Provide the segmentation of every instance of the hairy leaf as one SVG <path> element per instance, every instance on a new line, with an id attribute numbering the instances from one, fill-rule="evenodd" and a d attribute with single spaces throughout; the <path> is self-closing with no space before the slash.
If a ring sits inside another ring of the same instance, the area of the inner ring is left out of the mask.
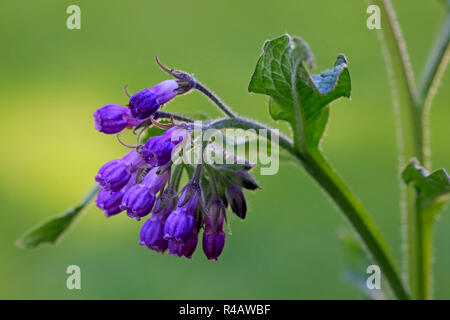
<path id="1" fill-rule="evenodd" d="M 257 63 L 256 68 L 250 82 L 248 90 L 255 93 L 261 93 L 270 96 L 269 103 L 269 111 L 273 119 L 288 121 L 293 127 L 300 121 L 305 123 L 303 132 L 306 137 L 302 137 L 309 146 L 317 146 L 325 129 L 328 117 L 328 104 L 339 97 L 349 97 L 351 92 L 351 84 L 347 61 L 344 55 L 338 56 L 332 68 L 319 74 L 310 74 L 308 68 L 313 69 L 314 59 L 308 45 L 300 37 L 292 37 L 286 34 L 278 38 L 266 42 L 263 48 L 263 52 Z M 300 120 L 296 108 L 300 108 Z"/>
<path id="2" fill-rule="evenodd" d="M 99 189 L 97 184 L 78 205 L 68 210 L 60 216 L 55 217 L 39 225 L 34 227 L 23 235 L 20 238 L 16 243 L 17 246 L 21 248 L 34 248 L 43 244 L 56 244 L 61 237 L 74 222 L 76 218 L 90 202 L 97 193 Z"/>
<path id="3" fill-rule="evenodd" d="M 432 219 L 437 213 L 439 213 L 443 206 L 450 196 L 450 178 L 447 172 L 443 169 L 438 169 L 429 174 L 423 167 L 422 168 L 416 159 L 413 159 L 405 168 L 402 174 L 402 177 L 405 182 L 414 186 L 417 194 L 417 203 L 420 210 L 424 213 L 428 213 Z"/>

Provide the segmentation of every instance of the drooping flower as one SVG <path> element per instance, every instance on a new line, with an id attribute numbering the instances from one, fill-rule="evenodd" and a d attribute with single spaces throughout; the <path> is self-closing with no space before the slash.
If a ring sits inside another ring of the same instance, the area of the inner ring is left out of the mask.
<path id="1" fill-rule="evenodd" d="M 141 155 L 134 150 L 123 157 L 123 158 L 110 161 L 103 165 L 100 169 L 95 177 L 95 179 L 103 190 L 118 191 L 128 183 L 130 179 L 132 174 L 137 171 L 138 168 L 145 166 L 145 163 Z"/>
<path id="2" fill-rule="evenodd" d="M 165 80 L 151 88 L 147 88 L 140 91 L 133 95 L 130 99 L 129 103 L 129 107 L 133 116 L 138 119 L 144 119 L 149 117 L 155 113 L 161 105 L 165 104 L 172 99 L 177 96 L 179 87 L 178 81 L 174 80 Z"/>
<path id="3" fill-rule="evenodd" d="M 100 209 L 104 211 L 106 218 L 117 214 L 123 211 L 120 207 L 121 202 L 126 191 L 130 189 L 134 185 L 136 177 L 136 173 L 134 173 L 127 184 L 123 188 L 118 191 L 105 190 L 101 189 L 97 195 L 96 204 Z"/>
<path id="4" fill-rule="evenodd" d="M 226 198 L 231 207 L 232 211 L 241 219 L 245 219 L 247 211 L 247 206 L 246 202 L 245 197 L 241 188 L 233 184 L 229 184 L 226 189 L 225 194 L 226 194 Z"/>
<path id="5" fill-rule="evenodd" d="M 185 256 L 185 257 L 190 259 L 195 251 L 198 243 L 198 233 L 195 227 L 191 234 L 186 240 L 185 242 L 178 242 L 174 240 L 169 240 L 168 242 L 169 254 L 180 257 Z"/>
<path id="6" fill-rule="evenodd" d="M 233 172 L 233 173 L 230 177 L 234 183 L 246 189 L 252 190 L 261 189 L 261 188 L 257 183 L 253 177 L 245 170 L 240 170 Z"/>
<path id="7" fill-rule="evenodd" d="M 127 167 L 123 161 L 119 160 L 112 160 L 103 165 L 96 176 L 95 179 L 100 185 L 104 190 L 115 191 L 119 190 L 126 184 L 127 184 L 131 176 L 130 172 L 127 169 Z"/>
<path id="8" fill-rule="evenodd" d="M 132 117 L 130 109 L 124 107 L 117 104 L 108 104 L 98 109 L 94 112 L 93 117 L 95 121 L 95 129 L 101 132 L 108 134 L 115 134 L 120 132 L 128 127 L 133 127 L 142 122 Z"/>
<path id="9" fill-rule="evenodd" d="M 208 213 L 208 215 L 205 220 L 205 230 L 203 234 L 203 243 L 202 241 L 203 250 L 208 260 L 217 261 L 219 257 L 223 250 L 225 242 L 225 234 L 223 231 L 223 224 L 226 212 L 226 208 L 223 203 L 219 200 L 212 200 Z"/>
<path id="10" fill-rule="evenodd" d="M 178 242 L 185 242 L 191 235 L 195 226 L 195 219 L 194 214 L 200 201 L 200 190 L 198 184 L 190 183 L 185 187 L 177 205 L 177 208 L 171 213 L 167 219 L 164 232 L 164 238 L 170 240 L 174 240 Z"/>
<path id="11" fill-rule="evenodd" d="M 153 213 L 153 214 L 144 224 L 141 229 L 140 234 L 140 244 L 145 245 L 150 249 L 159 252 L 163 252 L 167 249 L 168 245 L 168 241 L 164 237 L 164 232 L 165 218 L 163 214 L 159 213 L 157 214 Z"/>
<path id="12" fill-rule="evenodd" d="M 156 193 L 161 190 L 166 183 L 169 177 L 168 170 L 159 173 L 160 168 L 153 168 L 146 176 L 142 182 L 131 187 L 124 195 L 120 207 L 122 210 L 126 210 L 129 217 L 139 220 L 151 212 L 155 201 Z"/>
<path id="13" fill-rule="evenodd" d="M 123 210 L 120 209 L 120 204 L 122 200 L 123 195 L 123 191 L 116 191 L 116 192 L 104 190 L 100 190 L 97 196 L 96 203 L 96 204 L 99 208 L 105 212 L 105 216 L 108 217 L 119 213 Z"/>
<path id="14" fill-rule="evenodd" d="M 126 210 L 129 217 L 139 220 L 143 217 L 150 213 L 153 207 L 155 200 L 155 195 L 150 192 L 149 188 L 142 184 L 138 184 L 129 189 L 123 197 L 120 207 L 122 210 Z"/>
<path id="15" fill-rule="evenodd" d="M 180 143 L 181 143 L 186 135 L 187 131 L 184 129 L 180 129 L 175 127 L 170 129 L 165 132 L 160 136 L 156 136 L 152 137 L 148 140 L 144 146 L 143 151 L 143 155 L 144 159 L 148 165 L 152 167 L 157 166 L 161 166 L 167 164 L 171 159 L 173 149 Z"/>
<path id="16" fill-rule="evenodd" d="M 164 239 L 164 228 L 167 217 L 173 209 L 174 205 L 175 205 L 173 200 L 169 201 L 164 201 L 164 195 L 160 195 L 155 205 L 152 216 L 145 222 L 141 229 L 140 234 L 140 244 L 145 245 L 150 249 L 161 253 L 165 251 L 168 247 L 168 240 Z"/>

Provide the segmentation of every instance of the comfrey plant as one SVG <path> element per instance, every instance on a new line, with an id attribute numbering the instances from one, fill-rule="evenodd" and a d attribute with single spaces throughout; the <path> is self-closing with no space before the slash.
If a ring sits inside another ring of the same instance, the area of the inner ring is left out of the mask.
<path id="1" fill-rule="evenodd" d="M 177 96 L 188 92 L 198 84 L 194 79 L 186 73 L 167 69 L 157 61 L 160 67 L 178 80 L 166 80 L 149 89 L 142 90 L 130 97 L 128 108 L 113 104 L 107 105 L 94 112 L 95 127 L 98 131 L 109 134 L 117 134 L 127 128 L 139 130 L 137 146 L 127 146 L 133 149 L 120 159 L 112 160 L 102 166 L 95 177 L 100 189 L 96 201 L 97 206 L 104 211 L 106 218 L 124 211 L 128 216 L 139 220 L 151 214 L 142 227 L 140 233 L 140 244 L 160 253 L 166 252 L 179 257 L 191 258 L 197 247 L 199 232 L 204 229 L 202 245 L 204 253 L 209 260 L 217 260 L 224 248 L 225 242 L 224 221 L 226 221 L 226 212 L 229 202 L 233 212 L 242 219 L 246 216 L 246 201 L 241 188 L 255 190 L 258 186 L 247 172 L 253 166 L 248 163 L 216 166 L 200 163 L 193 167 L 187 162 L 177 163 L 177 156 L 187 151 L 186 144 L 193 145 L 190 137 L 194 127 L 189 124 L 191 120 L 174 115 L 157 112 L 164 104 Z M 191 180 L 179 191 L 180 178 L 184 170 L 188 172 Z M 165 131 L 160 135 L 141 137 L 153 126 Z M 166 116 L 170 116 L 170 123 L 160 123 L 157 119 Z M 178 145 L 185 145 L 184 149 L 177 150 Z M 175 123 L 175 118 L 186 121 Z M 202 167 L 207 167 L 207 172 L 202 171 Z"/>
<path id="2" fill-rule="evenodd" d="M 314 58 L 307 44 L 300 38 L 286 34 L 265 43 L 248 88 L 250 92 L 269 96 L 269 113 L 274 120 L 286 121 L 292 129 L 292 139 L 281 134 L 277 130 L 238 115 L 217 96 L 190 74 L 165 67 L 157 60 L 158 66 L 173 78 L 131 95 L 127 106 L 109 104 L 94 112 L 95 129 L 106 134 L 117 134 L 131 127 L 137 138 L 137 145 L 130 146 L 120 141 L 129 150 L 122 158 L 109 161 L 100 168 L 95 178 L 97 184 L 81 203 L 65 213 L 27 232 L 17 243 L 22 247 L 35 247 L 44 243 L 55 243 L 90 201 L 97 196 L 96 205 L 109 217 L 125 212 L 130 217 L 139 220 L 146 219 L 140 230 L 139 243 L 157 252 L 165 252 L 180 257 L 191 258 L 201 236 L 203 251 L 209 260 L 217 260 L 223 251 L 228 227 L 227 209 L 243 220 L 248 212 L 243 189 L 255 190 L 260 188 L 250 174 L 253 163 L 221 146 L 213 139 L 196 139 L 194 132 L 213 130 L 223 132 L 227 129 L 250 129 L 264 133 L 267 149 L 274 150 L 279 146 L 283 156 L 302 166 L 342 211 L 360 241 L 355 243 L 349 236 L 342 238 L 347 247 L 361 255 L 364 263 L 377 264 L 390 288 L 384 288 L 384 295 L 369 293 L 374 299 L 390 295 L 399 299 L 431 299 L 432 228 L 436 218 L 450 195 L 450 178 L 444 169 L 427 172 L 430 167 L 427 128 L 427 116 L 433 96 L 449 59 L 450 15 L 448 6 L 446 19 L 428 61 L 418 89 L 414 83 L 406 47 L 390 1 L 372 1 L 381 8 L 382 19 L 385 24 L 378 32 L 384 52 L 393 90 L 394 106 L 397 110 L 402 160 L 400 164 L 404 195 L 405 265 L 401 276 L 385 241 L 368 212 L 338 175 L 321 151 L 320 143 L 328 121 L 331 102 L 341 97 L 350 97 L 351 83 L 347 60 L 344 55 L 339 55 L 331 68 L 319 74 L 310 73 L 314 66 Z M 192 91 L 199 91 L 208 98 L 225 114 L 225 118 L 197 122 L 186 116 L 161 110 L 164 104 L 177 97 Z M 214 145 L 208 149 L 235 161 L 218 162 L 188 161 L 189 155 Z M 180 186 L 184 173 L 188 179 L 184 186 Z"/>

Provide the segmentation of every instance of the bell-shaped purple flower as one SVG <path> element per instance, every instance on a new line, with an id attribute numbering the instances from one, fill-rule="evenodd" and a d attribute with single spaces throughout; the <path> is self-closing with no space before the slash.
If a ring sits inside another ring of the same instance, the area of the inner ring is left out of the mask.
<path id="1" fill-rule="evenodd" d="M 126 185 L 129 181 L 133 173 L 137 171 L 138 168 L 145 165 L 142 156 L 134 150 L 125 155 L 122 159 L 113 160 L 108 162 L 100 168 L 98 173 L 94 179 L 99 183 L 101 188 L 105 190 L 118 191 Z"/>
<path id="2" fill-rule="evenodd" d="M 149 191 L 155 194 L 160 191 L 167 182 L 169 178 L 169 170 L 165 170 L 157 167 L 158 168 L 154 168 L 147 174 L 142 182 L 142 184 L 149 188 Z"/>
<path id="3" fill-rule="evenodd" d="M 183 254 L 185 257 L 190 259 L 195 251 L 197 247 L 198 241 L 198 233 L 194 228 L 193 232 L 189 238 L 185 241 L 184 245 L 184 249 Z"/>
<path id="4" fill-rule="evenodd" d="M 140 119 L 144 119 L 149 117 L 155 113 L 161 105 L 165 104 L 172 99 L 177 96 L 179 86 L 177 80 L 165 80 L 155 86 L 151 88 L 144 89 L 135 94 L 130 98 L 129 105 L 132 114 L 135 118 Z"/>
<path id="5" fill-rule="evenodd" d="M 175 147 L 184 140 L 187 134 L 187 130 L 174 127 L 165 132 L 160 136 L 155 136 L 149 139 L 144 146 L 143 151 L 143 156 L 147 164 L 151 167 L 157 166 L 161 166 L 166 164 L 170 161 L 172 156 L 172 152 Z"/>
<path id="6" fill-rule="evenodd" d="M 121 203 L 120 208 L 127 211 L 127 215 L 132 218 L 136 218 L 138 220 L 150 213 L 153 207 L 155 200 L 155 196 L 145 184 L 141 183 L 130 188 L 124 195 Z"/>
<path id="7" fill-rule="evenodd" d="M 169 240 L 169 245 L 168 243 L 169 250 L 169 254 L 180 257 L 185 256 L 185 257 L 190 259 L 195 251 L 198 243 L 198 232 L 194 229 L 192 233 L 187 239 L 185 242 L 178 242 L 173 240 Z"/>
<path id="8" fill-rule="evenodd" d="M 175 146 L 171 141 L 169 137 L 161 136 L 154 136 L 148 140 L 144 146 L 143 151 L 143 156 L 147 164 L 152 167 L 166 165 L 171 159 L 172 151 Z"/>
<path id="9" fill-rule="evenodd" d="M 170 240 L 174 240 L 178 242 L 185 242 L 193 232 L 195 225 L 195 219 L 194 214 L 197 208 L 200 198 L 200 191 L 198 185 L 190 183 L 185 187 L 177 205 L 177 208 L 171 213 L 167 219 L 164 232 L 165 233 L 164 238 Z"/>
<path id="10" fill-rule="evenodd" d="M 131 176 L 131 174 L 127 168 L 127 166 L 121 159 L 109 161 L 101 167 L 98 173 L 94 179 L 99 183 L 101 188 L 105 190 L 112 191 L 118 191 L 127 184 Z"/>
<path id="11" fill-rule="evenodd" d="M 140 234 L 140 244 L 145 245 L 150 249 L 161 253 L 165 251 L 168 247 L 168 241 L 163 238 L 164 234 L 164 230 L 165 218 L 163 214 L 159 213 L 157 214 L 153 214 L 144 224 L 141 229 Z"/>
<path id="12" fill-rule="evenodd" d="M 123 195 L 123 191 L 122 190 L 114 192 L 112 191 L 100 190 L 97 196 L 96 203 L 96 204 L 99 208 L 105 212 L 105 216 L 108 217 L 119 213 L 123 210 L 119 208 L 122 200 Z"/>
<path id="13" fill-rule="evenodd" d="M 203 240 L 202 244 L 203 250 L 208 260 L 215 261 L 217 261 L 224 248 L 225 242 L 225 232 L 221 231 L 217 233 L 212 233 L 208 232 L 205 230 L 203 234 Z"/>
<path id="14" fill-rule="evenodd" d="M 187 211 L 182 208 L 178 208 L 171 213 L 167 219 L 165 226 L 164 233 L 164 238 L 170 240 L 168 239 L 174 240 L 179 242 L 183 242 L 187 240 L 191 233 L 194 227 L 195 223 L 193 214 Z"/>
<path id="15" fill-rule="evenodd" d="M 174 256 L 181 257 L 183 256 L 184 250 L 184 243 L 182 242 L 177 242 L 173 240 L 169 240 L 168 242 L 169 254 Z"/>
<path id="16" fill-rule="evenodd" d="M 226 209 L 222 201 L 218 200 L 212 200 L 207 216 L 205 220 L 205 230 L 203 234 L 203 243 L 202 241 L 203 250 L 208 260 L 217 261 L 219 257 L 223 250 L 225 243 L 225 234 L 223 231 L 223 224 L 225 216 Z"/>
<path id="17" fill-rule="evenodd" d="M 168 169 L 162 172 L 159 168 L 153 168 L 146 176 L 142 182 L 130 188 L 123 197 L 120 207 L 123 210 L 127 210 L 127 215 L 132 218 L 136 218 L 138 220 L 150 213 L 154 205 L 156 192 L 157 194 L 167 182 L 169 175 Z"/>
<path id="18" fill-rule="evenodd" d="M 137 125 L 142 122 L 132 117 L 130 109 L 124 107 L 116 104 L 109 104 L 98 109 L 94 112 L 93 117 L 95 121 L 95 129 L 101 132 L 108 134 L 112 134 L 119 133 L 127 127 L 132 127 Z"/>

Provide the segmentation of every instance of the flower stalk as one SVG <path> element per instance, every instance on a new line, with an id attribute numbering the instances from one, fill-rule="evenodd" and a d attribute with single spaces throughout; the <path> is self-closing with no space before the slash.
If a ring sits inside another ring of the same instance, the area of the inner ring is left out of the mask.
<path id="1" fill-rule="evenodd" d="M 446 17 L 425 68 L 418 90 L 415 85 L 405 41 L 402 35 L 399 23 L 396 17 L 395 11 L 390 0 L 384 0 L 373 4 L 380 4 L 381 15 L 386 23 L 381 32 L 378 33 L 386 64 L 392 91 L 394 109 L 396 109 L 398 146 L 400 152 L 399 163 L 399 168 L 403 168 L 406 161 L 416 157 L 427 169 L 431 167 L 429 143 L 428 122 L 428 116 L 429 108 L 437 86 L 449 60 L 450 18 L 450 13 L 447 9 Z M 403 221 L 405 225 L 403 237 L 405 262 L 403 267 L 413 298 L 418 299 L 431 299 L 432 259 L 432 228 L 433 220 L 425 219 L 425 213 L 420 209 L 415 188 L 401 184 Z"/>

